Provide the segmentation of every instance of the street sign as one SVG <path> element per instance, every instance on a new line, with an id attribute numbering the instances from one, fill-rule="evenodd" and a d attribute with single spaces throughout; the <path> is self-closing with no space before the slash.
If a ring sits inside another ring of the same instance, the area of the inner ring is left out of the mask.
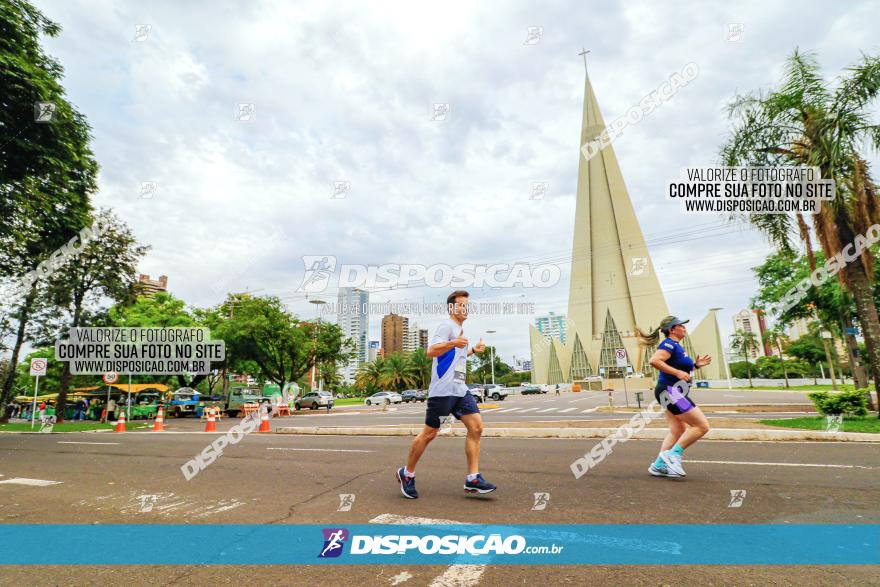
<path id="1" fill-rule="evenodd" d="M 30 376 L 45 376 L 47 372 L 47 359 L 43 358 L 36 358 L 31 360 L 30 367 Z"/>
<path id="2" fill-rule="evenodd" d="M 117 382 L 119 378 L 119 374 L 115 372 L 106 372 L 102 377 L 103 381 L 109 385 Z"/>
<path id="3" fill-rule="evenodd" d="M 859 334 L 859 330 L 858 327 L 847 327 L 846 329 L 845 327 L 845 332 L 847 335 L 851 335 L 855 336 Z"/>
<path id="4" fill-rule="evenodd" d="M 616 366 L 621 368 L 627 366 L 627 356 L 625 348 L 619 348 L 615 350 Z"/>

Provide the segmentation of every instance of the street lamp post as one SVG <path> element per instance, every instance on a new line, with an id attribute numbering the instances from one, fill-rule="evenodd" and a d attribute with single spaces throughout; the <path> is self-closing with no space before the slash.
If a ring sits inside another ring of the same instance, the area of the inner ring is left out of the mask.
<path id="1" fill-rule="evenodd" d="M 316 360 L 317 350 L 318 328 L 320 323 L 319 306 L 328 303 L 318 299 L 310 300 L 308 301 L 316 306 L 316 323 L 314 341 L 315 360 L 313 362 L 311 377 L 311 382 L 310 386 L 313 391 L 315 387 L 316 375 L 317 358 Z"/>
<path id="2" fill-rule="evenodd" d="M 492 381 L 493 387 L 495 383 L 494 362 L 494 347 L 490 346 L 490 353 L 491 369 Z M 487 330 L 486 333 L 488 335 L 496 333 L 496 330 Z"/>

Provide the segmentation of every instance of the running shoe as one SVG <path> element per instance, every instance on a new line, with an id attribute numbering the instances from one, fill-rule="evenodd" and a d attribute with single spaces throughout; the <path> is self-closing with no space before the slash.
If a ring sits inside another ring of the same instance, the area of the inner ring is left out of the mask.
<path id="1" fill-rule="evenodd" d="M 402 494 L 409 499 L 415 499 L 419 497 L 417 490 L 416 490 L 414 477 L 409 477 L 404 474 L 404 468 L 399 468 L 396 473 L 396 478 L 399 483 Z"/>
<path id="2" fill-rule="evenodd" d="M 660 453 L 660 457 L 664 462 L 669 471 L 679 476 L 686 476 L 686 472 L 683 468 L 681 455 L 669 450 Z"/>
<path id="3" fill-rule="evenodd" d="M 472 481 L 466 481 L 464 485 L 464 490 L 469 493 L 476 493 L 483 494 L 491 492 L 497 489 L 495 485 L 488 482 L 483 478 L 481 474 L 477 474 L 477 477 Z"/>
<path id="4" fill-rule="evenodd" d="M 656 467 L 654 463 L 652 463 L 648 470 L 649 473 L 654 476 L 658 476 L 676 478 L 681 476 L 671 472 L 667 467 Z"/>

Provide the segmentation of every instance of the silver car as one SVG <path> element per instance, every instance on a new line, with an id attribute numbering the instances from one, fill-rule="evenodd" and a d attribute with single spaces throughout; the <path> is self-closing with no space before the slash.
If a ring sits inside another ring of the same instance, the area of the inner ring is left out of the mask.
<path id="1" fill-rule="evenodd" d="M 398 393 L 389 391 L 381 391 L 370 396 L 365 399 L 365 405 L 369 406 L 373 405 L 392 404 L 401 403 L 403 400 L 402 396 Z"/>
<path id="2" fill-rule="evenodd" d="M 300 410 L 307 407 L 312 410 L 320 408 L 328 408 L 332 408 L 334 404 L 334 400 L 331 393 L 327 392 L 311 392 L 296 400 L 294 404 L 296 410 Z"/>

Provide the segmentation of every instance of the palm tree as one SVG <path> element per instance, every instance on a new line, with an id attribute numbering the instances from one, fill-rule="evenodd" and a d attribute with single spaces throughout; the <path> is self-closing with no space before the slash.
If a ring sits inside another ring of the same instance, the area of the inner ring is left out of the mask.
<path id="1" fill-rule="evenodd" d="M 866 232 L 869 227 L 880 222 L 880 201 L 866 162 L 860 151 L 860 144 L 880 146 L 880 125 L 872 124 L 869 113 L 871 103 L 880 95 L 880 58 L 866 55 L 843 76 L 833 90 L 822 78 L 815 55 L 795 50 L 788 60 L 781 87 L 768 93 L 737 96 L 729 107 L 729 114 L 734 123 L 731 137 L 720 153 L 724 166 L 751 165 L 755 166 L 798 165 L 818 167 L 823 178 L 835 180 L 836 192 L 834 200 L 823 204 L 812 220 L 813 229 L 825 255 L 829 259 Z M 843 266 L 837 275 L 842 285 L 852 294 L 858 320 L 865 338 L 869 363 L 875 376 L 875 389 L 880 400 L 880 383 L 876 376 L 880 371 L 880 320 L 872 296 L 874 258 L 869 248 L 865 246 L 860 258 Z M 812 271 L 815 267 L 809 227 L 802 214 L 749 215 L 748 220 L 766 235 L 782 251 L 793 251 L 791 237 L 796 231 L 805 246 Z"/>
<path id="2" fill-rule="evenodd" d="M 783 353 L 783 344 L 787 342 L 787 337 L 778 327 L 764 332 L 762 338 L 764 343 L 772 346 L 777 349 L 782 365 L 785 383 L 785 388 L 790 388 L 785 360 Z"/>
<path id="3" fill-rule="evenodd" d="M 374 361 L 363 364 L 358 370 L 356 374 L 355 383 L 356 387 L 367 391 L 371 391 L 381 387 L 381 380 L 384 369 L 384 357 L 378 356 Z"/>
<path id="4" fill-rule="evenodd" d="M 394 353 L 385 358 L 380 381 L 381 385 L 392 390 L 399 391 L 410 388 L 416 385 L 419 380 L 419 375 L 405 355 L 401 353 Z"/>
<path id="5" fill-rule="evenodd" d="M 730 348 L 744 357 L 747 364 L 747 368 L 749 383 L 749 387 L 753 387 L 751 369 L 751 364 L 749 360 L 749 356 L 753 350 L 757 350 L 758 346 L 757 342 L 757 338 L 754 332 L 745 332 L 741 330 L 737 330 L 730 338 Z"/>
<path id="6" fill-rule="evenodd" d="M 433 365 L 433 359 L 427 356 L 425 349 L 419 348 L 409 354 L 408 359 L 412 367 L 418 374 L 418 382 L 417 384 L 420 389 L 426 389 L 430 386 L 431 372 Z"/>

